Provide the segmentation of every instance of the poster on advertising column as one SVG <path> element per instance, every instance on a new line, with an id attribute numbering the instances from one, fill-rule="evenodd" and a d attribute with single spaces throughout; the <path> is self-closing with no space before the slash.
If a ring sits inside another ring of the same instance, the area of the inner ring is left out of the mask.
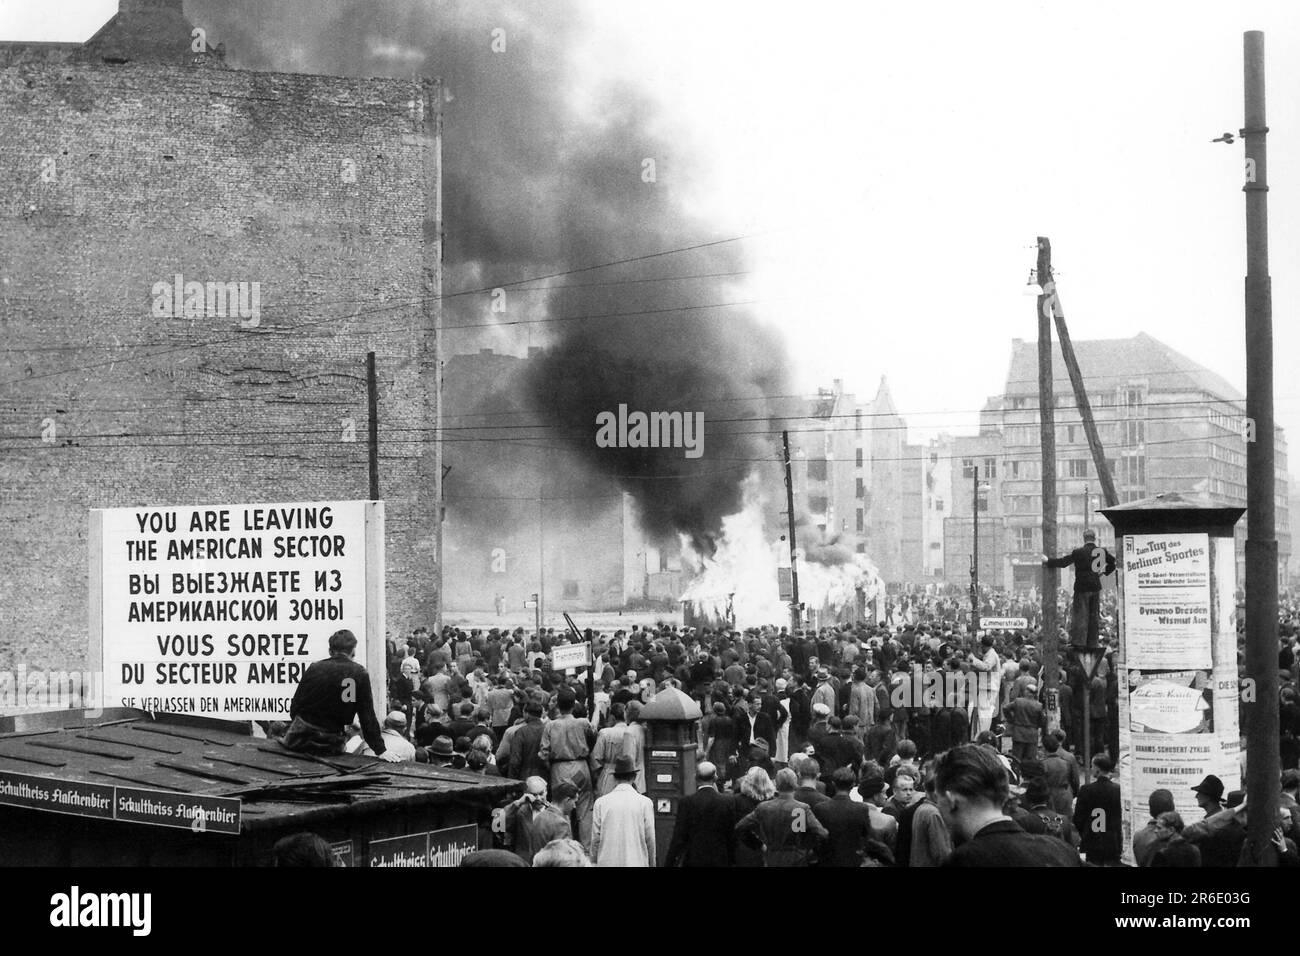
<path id="1" fill-rule="evenodd" d="M 1212 665 L 1211 648 L 1209 535 L 1204 533 L 1125 534 L 1123 549 L 1125 584 L 1123 595 L 1126 632 L 1126 666 L 1140 670 L 1210 669 Z"/>
<path id="2" fill-rule="evenodd" d="M 358 640 L 356 660 L 366 665 L 373 681 L 383 679 L 383 507 L 381 502 L 337 501 L 328 502 L 105 509 L 91 512 L 91 593 L 92 649 L 98 649 L 103 680 L 103 705 L 234 720 L 287 720 L 291 699 L 308 664 L 329 656 L 328 637 L 337 630 L 350 629 Z"/>
<path id="3" fill-rule="evenodd" d="M 1175 810 L 1196 820 L 1196 795 L 1191 789 L 1208 774 L 1217 774 L 1221 767 L 1219 742 L 1214 725 L 1214 687 L 1209 671 L 1149 672 L 1129 670 L 1127 711 L 1132 762 L 1132 793 L 1148 795 L 1156 789 L 1168 789 L 1174 797 Z"/>

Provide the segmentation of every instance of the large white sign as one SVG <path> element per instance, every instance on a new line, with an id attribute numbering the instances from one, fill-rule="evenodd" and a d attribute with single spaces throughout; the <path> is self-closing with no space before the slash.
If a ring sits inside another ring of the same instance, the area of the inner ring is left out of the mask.
<path id="1" fill-rule="evenodd" d="M 379 707 L 383 701 L 382 502 L 331 502 L 108 509 L 92 512 L 91 614 L 102 649 L 104 705 L 230 719 L 288 719 L 291 698 L 309 663 L 328 657 L 328 637 L 338 629 L 350 629 L 359 640 L 355 658 L 369 667 Z"/>
<path id="2" fill-rule="evenodd" d="M 1210 567 L 1208 534 L 1143 534 L 1125 535 L 1123 544 L 1126 663 L 1128 667 L 1143 670 L 1210 669 L 1211 662 Z"/>

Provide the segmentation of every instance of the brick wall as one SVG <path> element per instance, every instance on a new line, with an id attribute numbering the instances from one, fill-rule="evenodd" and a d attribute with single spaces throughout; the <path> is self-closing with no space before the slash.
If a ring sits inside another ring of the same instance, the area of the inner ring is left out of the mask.
<path id="1" fill-rule="evenodd" d="M 0 668 L 73 666 L 85 660 L 87 640 L 88 511 L 100 507 L 367 498 L 365 352 L 376 351 L 380 381 L 381 493 L 387 504 L 388 628 L 397 634 L 438 615 L 440 453 L 431 441 L 439 385 L 434 322 L 440 283 L 437 83 L 429 80 L 362 80 L 250 72 L 198 65 L 80 62 L 53 47 L 0 59 L 0 432 Z M 187 280 L 260 282 L 260 326 L 234 316 L 154 317 L 152 286 L 179 273 Z M 345 419 L 353 420 L 356 442 L 344 442 Z"/>

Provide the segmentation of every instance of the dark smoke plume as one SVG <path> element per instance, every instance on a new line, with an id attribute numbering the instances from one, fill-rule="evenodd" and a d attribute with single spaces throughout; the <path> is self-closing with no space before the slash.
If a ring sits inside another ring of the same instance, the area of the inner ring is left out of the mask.
<path id="1" fill-rule="evenodd" d="M 741 484 L 753 459 L 772 457 L 762 396 L 787 392 L 780 339 L 740 307 L 665 311 L 747 299 L 735 279 L 679 277 L 745 271 L 745 243 L 739 242 L 515 287 L 509 283 L 720 238 L 715 229 L 691 217 L 688 206 L 705 164 L 664 110 L 642 91 L 627 85 L 584 93 L 585 111 L 572 105 L 579 81 L 573 52 L 587 35 L 581 7 L 571 3 L 462 0 L 188 0 L 186 13 L 226 45 L 229 63 L 244 68 L 361 76 L 439 75 L 452 96 L 444 105 L 445 291 L 504 286 L 506 313 L 492 313 L 488 295 L 447 298 L 444 311 L 447 354 L 489 346 L 521 354 L 528 345 L 546 347 L 524 372 L 501 384 L 499 399 L 447 412 L 449 426 L 542 421 L 529 442 L 447 444 L 449 502 L 488 486 L 522 493 L 538 481 L 534 446 L 542 435 L 554 450 L 544 467 L 548 482 L 577 494 L 617 485 L 636 496 L 647 532 L 685 532 L 706 551 L 724 516 L 741 508 Z M 687 460 L 680 449 L 599 449 L 595 443 L 595 415 L 623 404 L 640 411 L 705 412 L 704 456 Z M 525 419 L 468 418 L 490 407 L 532 413 Z M 460 439 L 511 437 L 511 432 L 460 432 Z M 506 52 L 492 52 L 492 30 L 505 29 Z M 647 157 L 655 162 L 655 183 L 641 179 Z"/>

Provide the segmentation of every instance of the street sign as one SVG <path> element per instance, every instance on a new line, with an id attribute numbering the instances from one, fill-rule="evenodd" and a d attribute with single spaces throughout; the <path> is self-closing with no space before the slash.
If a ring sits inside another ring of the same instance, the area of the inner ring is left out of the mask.
<path id="1" fill-rule="evenodd" d="M 1023 630 L 1028 628 L 1028 620 L 1022 617 L 1012 618 L 1001 618 L 981 617 L 980 624 L 983 629 L 990 630 Z"/>
<path id="2" fill-rule="evenodd" d="M 553 670 L 569 670 L 588 666 L 591 662 L 591 652 L 590 643 L 585 643 L 566 645 L 558 645 L 552 648 L 551 655 L 551 665 Z"/>
<path id="3" fill-rule="evenodd" d="M 535 600 L 529 600 L 524 602 L 524 609 L 534 609 L 538 606 L 538 602 Z"/>
<path id="4" fill-rule="evenodd" d="M 777 567 L 778 596 L 778 600 L 785 602 L 790 602 L 793 598 L 793 594 L 792 573 L 790 568 L 786 567 Z"/>

